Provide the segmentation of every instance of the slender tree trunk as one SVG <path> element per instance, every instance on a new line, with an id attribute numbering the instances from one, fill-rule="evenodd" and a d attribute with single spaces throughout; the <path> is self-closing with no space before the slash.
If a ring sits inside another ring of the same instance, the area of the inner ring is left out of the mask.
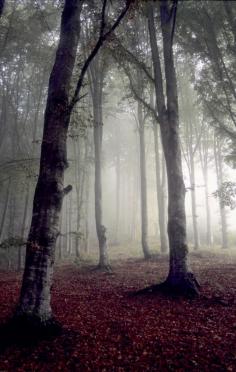
<path id="1" fill-rule="evenodd" d="M 144 121 L 141 103 L 138 101 L 138 115 L 139 131 L 140 153 L 140 183 L 141 189 L 140 187 L 141 195 L 141 237 L 142 247 L 145 260 L 146 259 L 150 258 L 150 253 L 148 243 L 148 226 L 147 203 L 147 191 L 146 168 L 146 164 L 145 141 L 145 134 Z"/>
<path id="2" fill-rule="evenodd" d="M 178 102 L 177 85 L 173 54 L 172 43 L 173 16 L 170 9 L 168 1 L 162 0 L 160 3 L 160 13 L 163 44 L 167 105 L 166 106 L 163 85 L 163 80 L 159 52 L 157 44 L 152 2 L 148 4 L 148 24 L 154 71 L 155 84 L 158 114 L 160 122 L 161 133 L 163 148 L 165 156 L 168 182 L 168 232 L 170 253 L 169 272 L 168 276 L 162 287 L 168 290 L 183 294 L 194 295 L 198 293 L 197 283 L 192 273 L 190 272 L 187 259 L 188 255 L 188 249 L 186 241 L 186 226 L 185 203 L 185 187 L 183 179 L 178 116 Z"/>
<path id="3" fill-rule="evenodd" d="M 102 149 L 103 127 L 103 119 L 102 108 L 103 94 L 102 94 L 104 75 L 104 69 L 102 56 L 98 55 L 96 60 L 91 64 L 91 69 L 90 69 L 92 78 L 91 81 L 91 88 L 93 104 L 94 128 L 93 135 L 94 133 L 94 144 L 95 166 L 95 183 L 94 187 L 95 193 L 95 214 L 96 228 L 99 245 L 99 263 L 98 267 L 105 270 L 109 269 L 109 263 L 107 249 L 107 243 L 106 228 L 103 224 L 102 190 Z"/>
<path id="4" fill-rule="evenodd" d="M 219 140 L 218 140 L 215 135 L 214 148 L 214 152 L 216 169 L 217 181 L 218 189 L 220 188 L 223 182 L 223 164 L 221 148 L 221 144 Z M 221 228 L 222 244 L 222 248 L 228 248 L 228 240 L 227 223 L 225 206 L 219 201 L 219 205 L 221 222 Z"/>
<path id="5" fill-rule="evenodd" d="M 3 208 L 2 217 L 1 216 L 0 233 L 0 242 L 2 239 L 4 231 L 4 227 L 6 218 L 6 214 L 8 209 L 9 203 L 10 194 L 11 190 L 11 179 L 10 177 L 8 182 L 7 189 L 7 193 Z"/>
<path id="6" fill-rule="evenodd" d="M 120 210 L 120 149 L 119 145 L 117 149 L 116 160 L 116 200 L 116 211 L 115 230 L 115 241 L 117 245 L 119 241 L 118 237 L 119 231 Z"/>
<path id="7" fill-rule="evenodd" d="M 161 245 L 160 249 L 162 253 L 166 253 L 168 249 L 167 227 L 166 223 L 165 212 L 165 207 L 164 189 L 165 185 L 162 185 L 161 178 L 161 168 L 159 152 L 158 133 L 158 129 L 156 121 L 153 125 L 154 136 L 155 156 L 156 179 L 157 193 L 158 216 L 159 223 L 160 239 L 160 245 Z M 164 181 L 165 175 L 165 168 L 162 172 L 162 178 Z"/>
<path id="8" fill-rule="evenodd" d="M 205 168 L 204 166 L 203 174 L 205 186 L 205 196 L 206 214 L 206 221 L 207 225 L 206 236 L 206 241 L 208 246 L 212 246 L 213 244 L 213 239 L 211 221 L 211 215 L 209 201 L 209 195 L 208 176 L 208 170 L 207 165 Z"/>
<path id="9" fill-rule="evenodd" d="M 25 237 L 25 233 L 27 221 L 27 214 L 29 206 L 30 187 L 30 185 L 28 181 L 26 187 L 26 192 L 24 206 L 23 219 L 22 223 L 21 236 L 22 241 L 24 241 Z M 22 256 L 23 250 L 21 245 L 18 249 L 18 271 L 20 271 L 22 267 Z"/>
<path id="10" fill-rule="evenodd" d="M 69 210 L 68 216 L 69 224 L 68 222 L 69 232 L 69 245 L 68 249 L 69 253 L 69 256 L 72 256 L 73 252 L 72 251 L 72 233 L 71 235 L 72 231 L 72 196 L 70 193 L 69 198 L 68 208 Z"/>
<path id="11" fill-rule="evenodd" d="M 85 238 L 84 236 L 85 244 L 85 252 L 88 253 L 89 249 L 89 201 L 90 189 L 90 185 L 89 180 L 90 182 L 89 172 L 87 168 L 86 173 L 86 181 L 85 200 Z"/>
<path id="12" fill-rule="evenodd" d="M 191 190 L 191 194 L 192 214 L 193 231 L 194 243 L 194 249 L 197 250 L 199 249 L 199 242 L 198 223 L 197 218 L 198 218 L 197 214 L 196 199 L 196 192 L 195 173 L 194 155 L 190 152 L 190 176 Z"/>
<path id="13" fill-rule="evenodd" d="M 71 185 L 64 188 L 64 171 L 67 166 L 66 149 L 66 140 L 68 127 L 70 118 L 69 101 L 69 92 L 73 69 L 75 61 L 80 29 L 80 14 L 82 6 L 82 1 L 76 0 L 66 0 L 62 14 L 60 38 L 54 65 L 50 76 L 47 103 L 44 120 L 44 130 L 41 151 L 40 171 L 34 197 L 32 220 L 27 244 L 26 257 L 26 261 L 20 298 L 17 311 L 17 315 L 36 319 L 39 323 L 51 321 L 52 317 L 51 303 L 51 290 L 55 249 L 56 240 L 59 234 L 60 216 L 63 198 L 71 189 Z"/>

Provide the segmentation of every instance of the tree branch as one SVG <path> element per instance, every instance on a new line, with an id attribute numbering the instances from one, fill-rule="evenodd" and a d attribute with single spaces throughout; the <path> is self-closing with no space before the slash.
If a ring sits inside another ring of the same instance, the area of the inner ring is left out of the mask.
<path id="1" fill-rule="evenodd" d="M 83 65 L 77 84 L 74 94 L 69 105 L 69 111 L 71 112 L 74 106 L 80 99 L 79 94 L 82 87 L 83 80 L 86 73 L 90 64 L 96 55 L 103 44 L 108 38 L 111 34 L 118 26 L 126 14 L 131 4 L 134 0 L 127 0 L 124 8 L 119 15 L 116 20 L 107 32 L 104 33 L 105 23 L 105 16 L 106 0 L 104 0 L 103 3 L 102 11 L 101 16 L 100 35 L 98 39 L 96 44 L 88 56 Z"/>

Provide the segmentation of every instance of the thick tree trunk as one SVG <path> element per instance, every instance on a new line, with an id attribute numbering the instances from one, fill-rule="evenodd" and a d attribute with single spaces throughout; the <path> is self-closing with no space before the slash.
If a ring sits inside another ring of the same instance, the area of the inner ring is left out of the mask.
<path id="1" fill-rule="evenodd" d="M 177 85 L 172 46 L 172 39 L 173 17 L 170 16 L 169 4 L 167 0 L 162 0 L 160 4 L 161 30 L 162 30 L 164 62 L 166 86 L 167 108 L 165 102 L 161 66 L 156 37 L 152 4 L 148 3 L 148 22 L 154 72 L 158 114 L 160 123 L 162 141 L 166 162 L 168 185 L 168 231 L 170 255 L 169 272 L 168 276 L 162 287 L 172 292 L 189 295 L 194 295 L 198 293 L 197 283 L 192 273 L 190 272 L 187 260 L 188 254 L 188 248 L 186 242 L 186 226 L 185 203 L 185 186 L 183 181 L 178 116 L 178 106 Z"/>
<path id="2" fill-rule="evenodd" d="M 69 92 L 73 68 L 74 66 L 79 37 L 80 25 L 80 14 L 82 5 L 82 1 L 76 0 L 66 0 L 62 15 L 60 39 L 54 65 L 50 76 L 47 103 L 44 120 L 44 130 L 41 151 L 40 171 L 34 197 L 32 220 L 27 244 L 25 269 L 23 279 L 19 304 L 18 303 L 17 315 L 37 319 L 38 322 L 50 322 L 52 314 L 50 301 L 56 238 L 59 234 L 60 214 L 64 195 L 71 191 L 71 186 L 64 188 L 64 171 L 67 166 L 66 149 L 66 140 L 68 127 L 70 118 L 69 101 Z"/>
<path id="3" fill-rule="evenodd" d="M 154 136 L 155 156 L 156 179 L 157 194 L 158 216 L 159 223 L 160 239 L 160 249 L 162 253 L 166 253 L 168 250 L 168 243 L 167 230 L 166 221 L 165 214 L 166 216 L 165 205 L 165 199 L 164 194 L 165 190 L 164 189 L 165 185 L 166 184 L 162 185 L 161 178 L 161 168 L 159 152 L 158 133 L 158 129 L 156 121 L 153 125 Z M 164 180 L 165 176 L 165 169 L 163 169 L 162 174 L 162 180 Z M 166 167 L 161 167 L 164 168 Z"/>

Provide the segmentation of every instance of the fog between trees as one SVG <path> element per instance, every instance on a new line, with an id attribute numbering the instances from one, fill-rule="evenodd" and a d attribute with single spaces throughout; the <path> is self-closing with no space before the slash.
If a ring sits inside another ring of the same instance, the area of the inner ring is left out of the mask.
<path id="1" fill-rule="evenodd" d="M 96 257 L 99 269 L 111 271 L 112 267 L 109 256 L 112 251 L 122 249 L 122 245 L 135 247 L 136 254 L 147 259 L 156 254 L 170 254 L 170 270 L 167 279 L 168 289 L 198 293 L 197 284 L 187 264 L 188 247 L 192 250 L 234 249 L 236 238 L 233 207 L 234 192 L 230 193 L 227 182 L 234 182 L 235 142 L 235 3 L 231 1 L 148 2 L 144 1 L 109 2 L 89 1 L 29 1 L 6 1 L 0 21 L 0 83 L 1 87 L 0 98 L 0 205 L 0 257 L 1 269 L 24 269 L 26 246 L 28 251 L 19 312 L 46 318 L 51 318 L 50 291 L 54 255 L 57 263 L 70 260 L 79 262 Z M 29 291 L 33 287 L 35 299 L 29 298 Z M 32 274 L 32 267 L 37 267 L 40 274 Z M 42 301 L 36 307 L 39 296 Z"/>

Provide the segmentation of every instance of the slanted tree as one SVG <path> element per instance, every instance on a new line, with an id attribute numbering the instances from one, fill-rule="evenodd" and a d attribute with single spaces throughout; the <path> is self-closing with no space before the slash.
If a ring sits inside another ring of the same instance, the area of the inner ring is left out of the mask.
<path id="1" fill-rule="evenodd" d="M 59 231 L 59 226 L 60 214 L 63 198 L 71 189 L 70 185 L 64 188 L 64 171 L 67 166 L 66 151 L 66 137 L 70 119 L 69 96 L 69 91 L 79 38 L 80 26 L 80 17 L 83 1 L 75 0 L 70 1 L 66 0 L 62 14 L 60 38 L 54 65 L 50 76 L 47 103 L 45 112 L 44 123 L 44 130 L 41 151 L 41 155 L 39 175 L 34 197 L 32 221 L 27 243 L 26 260 L 20 298 L 17 310 L 17 315 L 29 318 L 34 317 L 40 323 L 48 323 L 52 318 L 51 301 L 51 291 L 54 257 L 55 244 Z"/>
<path id="2" fill-rule="evenodd" d="M 62 14 L 59 43 L 52 71 L 50 76 L 47 102 L 44 119 L 44 129 L 41 150 L 41 155 L 39 175 L 34 197 L 32 221 L 27 243 L 26 260 L 20 297 L 16 313 L 16 318 L 27 322 L 33 319 L 36 324 L 48 326 L 54 322 L 51 307 L 51 290 L 55 249 L 56 240 L 59 234 L 60 214 L 64 196 L 70 192 L 72 187 L 70 185 L 64 188 L 64 171 L 67 166 L 66 149 L 66 140 L 71 113 L 75 105 L 80 99 L 80 93 L 83 83 L 84 77 L 91 62 L 105 41 L 122 20 L 129 8 L 132 1 L 128 1 L 111 26 L 107 26 L 105 19 L 107 7 L 107 1 L 103 0 L 101 15 L 100 31 L 98 39 L 84 63 L 82 67 L 78 81 L 71 99 L 69 94 L 73 70 L 75 62 L 80 30 L 80 15 L 82 8 L 83 0 L 66 0 Z"/>

